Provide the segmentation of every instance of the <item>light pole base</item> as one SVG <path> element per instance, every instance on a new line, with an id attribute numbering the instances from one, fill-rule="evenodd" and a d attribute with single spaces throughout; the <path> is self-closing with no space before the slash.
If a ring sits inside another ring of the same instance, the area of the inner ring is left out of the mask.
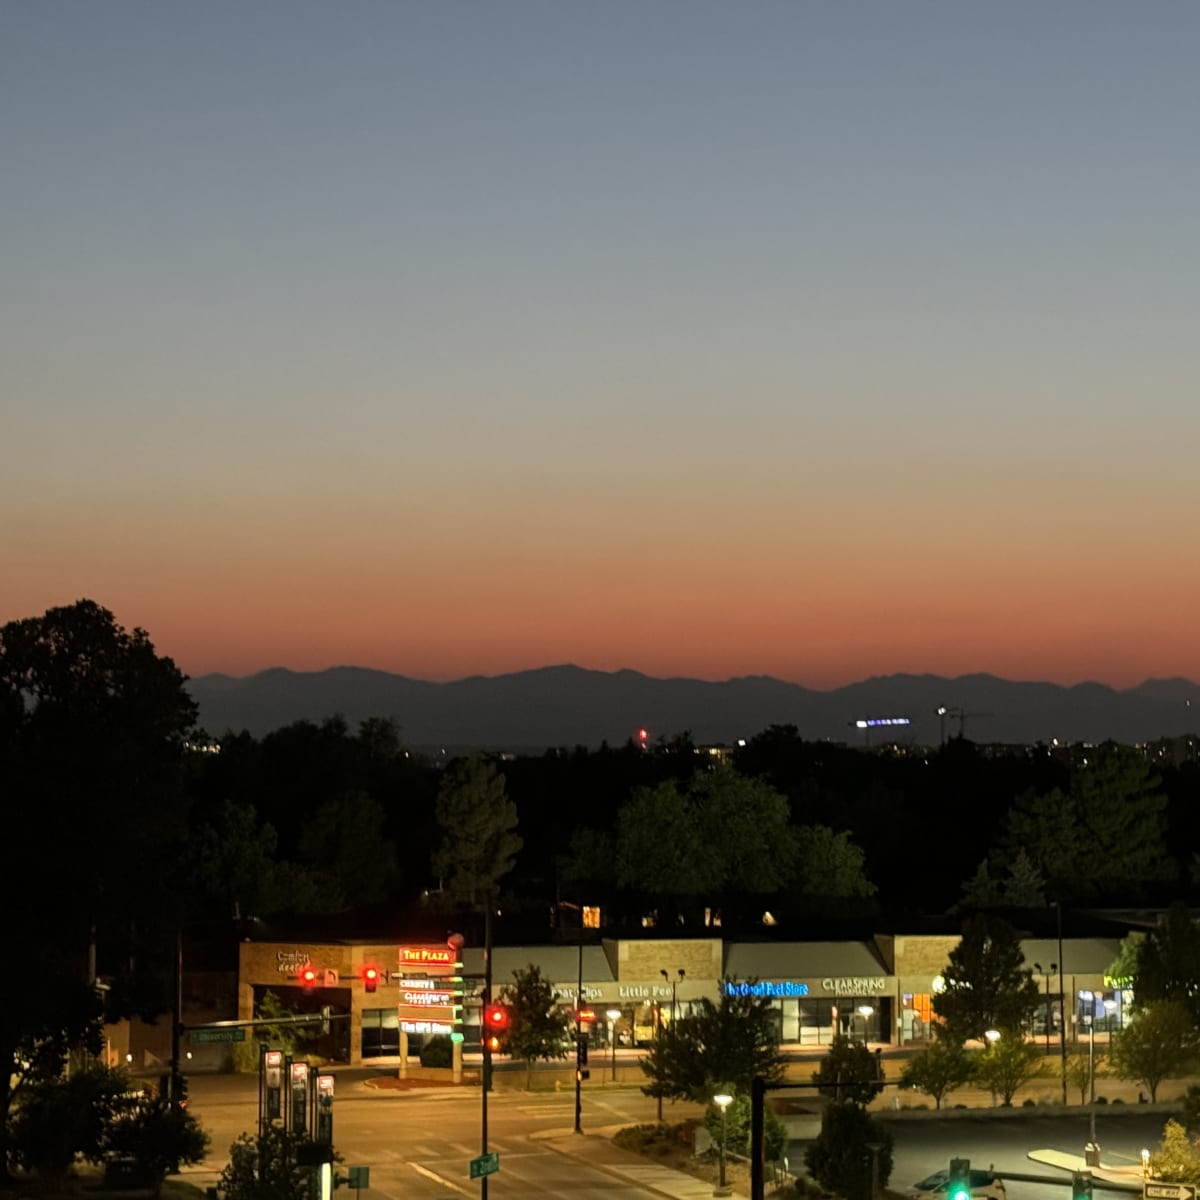
<path id="1" fill-rule="evenodd" d="M 717 1185 L 714 1189 L 712 1193 L 714 1197 L 727 1197 L 732 1195 L 732 1187 L 727 1184 L 722 1185 Z"/>

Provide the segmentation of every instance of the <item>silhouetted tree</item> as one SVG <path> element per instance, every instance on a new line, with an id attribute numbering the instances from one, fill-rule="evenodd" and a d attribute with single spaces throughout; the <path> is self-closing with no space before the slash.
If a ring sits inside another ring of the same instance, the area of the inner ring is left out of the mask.
<path id="1" fill-rule="evenodd" d="M 1143 756 L 1134 749 L 1110 744 L 1100 747 L 1073 770 L 1068 791 L 1056 789 L 1041 795 L 1026 794 L 1016 801 L 1008 813 L 1004 852 L 1014 858 L 1023 849 L 1044 880 L 1051 895 L 1064 899 L 1086 900 L 1107 895 L 1142 894 L 1172 877 L 1177 869 L 1166 851 L 1165 797 L 1159 789 L 1160 781 Z"/>
<path id="2" fill-rule="evenodd" d="M 507 798 L 504 777 L 493 760 L 479 754 L 454 761 L 446 770 L 438 796 L 436 814 L 441 840 L 433 859 L 433 868 L 447 897 L 454 903 L 478 906 L 494 895 L 500 881 L 511 871 L 523 841 L 516 833 L 518 816 L 515 804 Z"/>
<path id="3" fill-rule="evenodd" d="M 944 1023 L 947 1037 L 959 1044 L 968 1039 L 981 1039 L 986 1031 L 994 1029 L 1004 1033 L 1016 1033 L 1022 1030 L 1039 1004 L 1040 997 L 1030 969 L 1026 968 L 1018 934 L 1011 926 L 996 917 L 980 914 L 965 922 L 960 942 L 951 952 L 943 974 L 945 989 L 934 997 L 933 1008 Z"/>
<path id="4" fill-rule="evenodd" d="M 1155 927 L 1142 936 L 1134 948 L 1134 991 L 1139 1007 L 1150 1001 L 1175 1001 L 1183 1005 L 1194 1025 L 1200 1026 L 1200 932 L 1187 906 L 1181 902 L 1175 902 L 1159 919 Z"/>

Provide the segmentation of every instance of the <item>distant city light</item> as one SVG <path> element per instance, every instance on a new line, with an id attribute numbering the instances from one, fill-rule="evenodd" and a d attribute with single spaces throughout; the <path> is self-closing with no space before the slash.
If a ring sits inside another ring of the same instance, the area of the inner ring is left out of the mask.
<path id="1" fill-rule="evenodd" d="M 911 724 L 910 718 L 901 717 L 890 717 L 888 718 L 878 718 L 860 719 L 856 721 L 856 727 L 862 729 L 883 726 L 906 726 Z"/>

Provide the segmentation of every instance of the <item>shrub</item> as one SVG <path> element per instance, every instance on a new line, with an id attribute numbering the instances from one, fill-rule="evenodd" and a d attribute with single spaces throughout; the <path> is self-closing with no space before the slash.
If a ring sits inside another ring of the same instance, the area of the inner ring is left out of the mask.
<path id="1" fill-rule="evenodd" d="M 422 1067 L 431 1068 L 446 1068 L 452 1066 L 453 1060 L 453 1044 L 449 1035 L 433 1035 L 425 1038 L 419 1051 L 419 1060 Z"/>

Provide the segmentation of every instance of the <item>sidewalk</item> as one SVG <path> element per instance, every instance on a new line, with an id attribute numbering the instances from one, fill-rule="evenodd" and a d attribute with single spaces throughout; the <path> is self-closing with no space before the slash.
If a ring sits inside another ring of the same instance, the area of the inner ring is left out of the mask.
<path id="1" fill-rule="evenodd" d="M 1133 1191 L 1142 1192 L 1144 1178 L 1141 1164 L 1109 1164 L 1089 1167 L 1083 1157 L 1051 1149 L 1029 1151 L 1027 1157 L 1032 1161 L 1070 1172 L 1089 1171 L 1094 1178 Z"/>
<path id="2" fill-rule="evenodd" d="M 644 1157 L 621 1149 L 611 1142 L 612 1135 L 623 1125 L 613 1125 L 589 1130 L 580 1135 L 570 1130 L 552 1130 L 530 1135 L 531 1140 L 544 1142 L 552 1149 L 624 1182 L 670 1200 L 710 1200 L 713 1194 L 713 1184 L 672 1168 L 647 1161 Z"/>

